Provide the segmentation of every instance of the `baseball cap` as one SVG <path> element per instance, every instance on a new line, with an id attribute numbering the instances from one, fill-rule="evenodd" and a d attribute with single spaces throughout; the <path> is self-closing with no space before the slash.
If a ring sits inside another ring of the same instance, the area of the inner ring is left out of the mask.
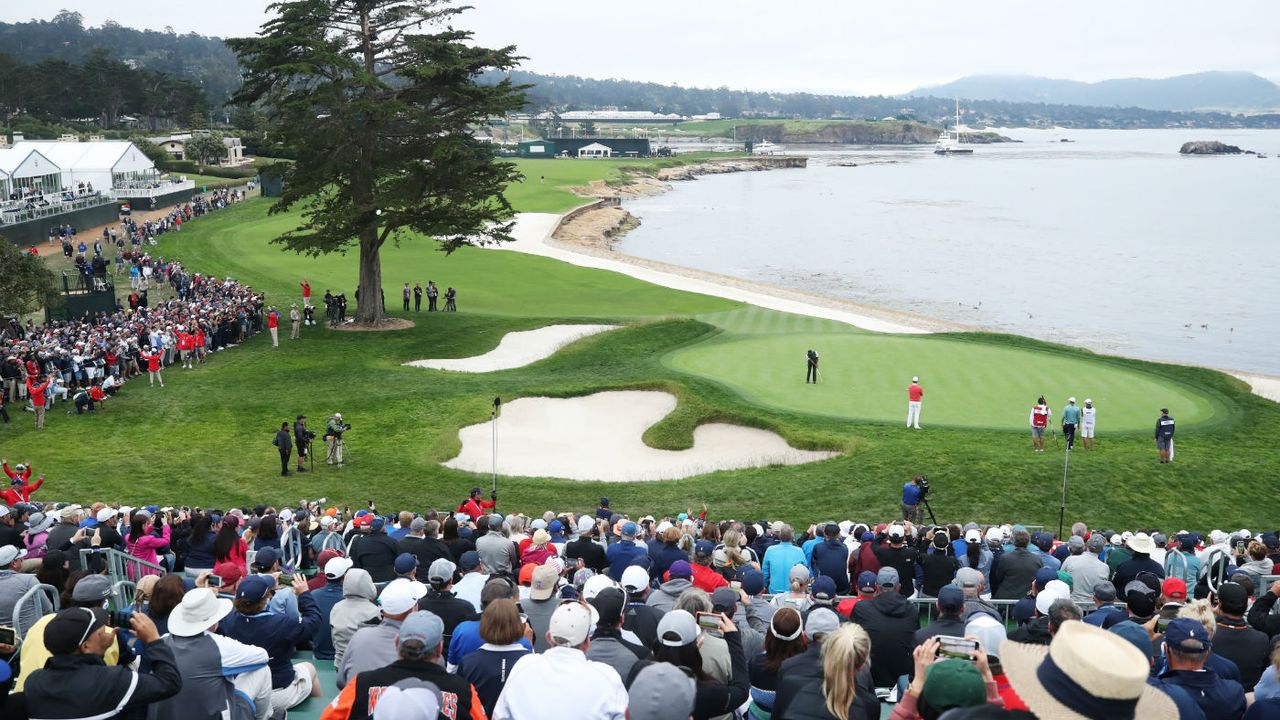
<path id="1" fill-rule="evenodd" d="M 112 595 L 112 584 L 109 578 L 103 575 L 87 575 L 75 584 L 71 597 L 74 602 L 96 602 L 104 600 Z"/>
<path id="2" fill-rule="evenodd" d="M 682 560 L 677 560 L 671 564 L 669 571 L 669 577 L 674 579 L 678 577 L 687 579 L 691 577 L 692 571 L 690 564 L 686 561 Z"/>
<path id="3" fill-rule="evenodd" d="M 577 528 L 578 535 L 588 535 L 594 530 L 595 524 L 592 517 L 585 515 L 578 519 Z"/>
<path id="4" fill-rule="evenodd" d="M 968 661 L 955 658 L 950 658 L 929 666 L 921 692 L 921 700 L 938 712 L 960 707 L 970 707 L 983 705 L 986 701 L 985 683 L 975 664 Z"/>
<path id="5" fill-rule="evenodd" d="M 621 577 L 621 585 L 628 593 L 635 593 L 644 589 L 649 585 L 649 576 L 647 570 L 638 565 L 631 565 L 624 570 Z"/>
<path id="6" fill-rule="evenodd" d="M 111 521 L 116 516 L 116 510 L 113 508 L 107 507 L 98 511 L 96 518 L 97 522 L 102 523 Z"/>
<path id="7" fill-rule="evenodd" d="M 977 588 L 983 581 L 983 577 L 982 572 L 974 568 L 968 567 L 962 567 L 956 570 L 954 581 L 955 584 L 962 589 L 967 588 Z"/>
<path id="8" fill-rule="evenodd" d="M 1067 542 L 1069 548 L 1073 550 L 1082 550 L 1087 546 L 1084 538 L 1078 535 L 1072 535 Z"/>
<path id="9" fill-rule="evenodd" d="M 266 575 L 253 575 L 245 578 L 240 582 L 237 588 L 236 599 L 252 602 L 259 602 L 275 584 L 274 578 Z"/>
<path id="10" fill-rule="evenodd" d="M 1057 571 L 1051 568 L 1043 567 L 1036 572 L 1034 581 L 1037 589 L 1042 590 L 1046 587 L 1049 582 L 1057 579 Z"/>
<path id="11" fill-rule="evenodd" d="M 1068 398 L 1068 402 L 1070 403 L 1074 403 L 1076 402 L 1076 398 L 1073 396 L 1072 396 Z"/>
<path id="12" fill-rule="evenodd" d="M 701 632 L 693 615 L 686 611 L 677 609 L 664 615 L 658 625 L 657 634 L 660 644 L 669 647 L 682 647 L 695 643 Z"/>
<path id="13" fill-rule="evenodd" d="M 715 550 L 715 544 L 708 540 L 700 540 L 695 543 L 695 555 L 703 557 L 711 557 Z"/>
<path id="14" fill-rule="evenodd" d="M 828 634 L 835 631 L 840 626 L 840 619 L 833 610 L 825 607 L 819 607 L 811 610 L 805 620 L 804 631 L 811 641 L 819 636 Z"/>
<path id="15" fill-rule="evenodd" d="M 876 588 L 878 582 L 876 573 L 869 571 L 862 571 L 857 578 L 856 585 L 859 590 L 872 590 Z"/>
<path id="16" fill-rule="evenodd" d="M 593 623 L 591 610 L 581 602 L 566 602 L 556 608 L 550 619 L 548 630 L 553 645 L 565 645 L 573 647 L 579 646 L 586 641 Z M 663 630 L 659 625 L 659 636 Z"/>
<path id="17" fill-rule="evenodd" d="M 74 607 L 61 610 L 45 625 L 43 637 L 45 647 L 55 656 L 68 655 L 74 653 L 89 635 L 108 624 L 109 616 L 106 610 L 101 608 Z"/>
<path id="18" fill-rule="evenodd" d="M 537 518 L 532 521 L 530 525 L 530 529 L 535 531 L 540 530 L 546 529 L 547 525 L 546 521 L 541 518 Z"/>
<path id="19" fill-rule="evenodd" d="M 459 560 L 458 567 L 463 571 L 467 571 L 472 570 L 480 566 L 481 562 L 478 552 L 472 550 L 463 552 Z"/>
<path id="20" fill-rule="evenodd" d="M 1248 592 L 1244 586 L 1235 582 L 1227 582 L 1221 584 L 1215 593 L 1219 603 L 1224 611 L 1233 614 L 1243 614 L 1248 605 Z"/>
<path id="21" fill-rule="evenodd" d="M 791 567 L 789 571 L 789 581 L 805 583 L 809 581 L 811 576 L 808 567 L 802 564 L 798 564 Z"/>
<path id="22" fill-rule="evenodd" d="M 621 589 L 614 587 L 605 587 L 598 592 L 588 601 L 598 612 L 601 624 L 612 627 L 619 622 L 626 604 L 626 595 Z"/>
<path id="23" fill-rule="evenodd" d="M 353 566 L 353 561 L 349 558 L 340 556 L 330 559 L 324 566 L 324 573 L 327 579 L 336 580 L 344 577 L 345 573 Z"/>
<path id="24" fill-rule="evenodd" d="M 760 570 L 750 569 L 743 573 L 741 583 L 742 590 L 751 596 L 758 595 L 764 591 L 765 587 L 764 577 Z"/>
<path id="25" fill-rule="evenodd" d="M 398 575 L 406 575 L 417 568 L 419 565 L 419 560 L 415 555 L 406 552 L 400 554 L 395 558 L 394 565 L 394 572 Z"/>
<path id="26" fill-rule="evenodd" d="M 905 536 L 905 529 L 902 525 L 894 524 L 887 529 L 887 533 L 889 537 L 901 538 Z"/>
<path id="27" fill-rule="evenodd" d="M 371 714 L 372 720 L 433 720 L 439 716 L 442 707 L 441 694 L 438 687 L 432 683 L 415 678 L 407 678 L 385 688 L 378 697 L 377 705 Z"/>
<path id="28" fill-rule="evenodd" d="M 1170 600 L 1185 602 L 1187 598 L 1187 588 L 1186 583 L 1182 578 L 1171 577 L 1165 579 L 1161 585 L 1161 594 Z"/>
<path id="29" fill-rule="evenodd" d="M 425 530 L 427 520 L 421 517 L 415 517 L 410 524 L 410 532 L 420 532 Z"/>
<path id="30" fill-rule="evenodd" d="M 547 529 L 552 533 L 562 532 L 564 528 L 563 523 L 559 519 L 555 519 L 550 522 Z"/>
<path id="31" fill-rule="evenodd" d="M 11 545 L 0 546 L 0 568 L 5 568 L 17 560 L 27 555 L 27 550 L 18 548 Z"/>
<path id="32" fill-rule="evenodd" d="M 609 588 L 618 588 L 618 585 L 608 575 L 602 574 L 595 574 L 590 568 L 583 568 L 578 571 L 580 575 L 584 570 L 590 573 L 581 584 L 582 600 L 589 601 L 602 591 Z M 575 576 L 575 586 L 577 583 L 577 576 Z"/>
<path id="33" fill-rule="evenodd" d="M 1070 591 L 1064 582 L 1055 579 L 1051 581 L 1036 595 L 1035 602 L 1036 610 L 1042 615 L 1048 615 L 1050 609 L 1052 605 L 1056 600 L 1070 597 Z"/>
<path id="34" fill-rule="evenodd" d="M 441 618 L 432 612 L 420 610 L 409 614 L 403 621 L 399 631 L 400 642 L 415 641 L 421 642 L 429 651 L 435 648 L 441 643 L 444 632 L 444 624 Z"/>
<path id="35" fill-rule="evenodd" d="M 1176 618 L 1167 625 L 1165 633 L 1165 641 L 1169 647 L 1183 653 L 1192 654 L 1201 654 L 1210 651 L 1212 647 L 1212 641 L 1205 627 L 1198 621 L 1188 618 Z"/>
<path id="36" fill-rule="evenodd" d="M 639 531 L 638 525 L 634 522 L 628 521 L 623 524 L 621 528 L 621 536 L 628 539 L 635 538 Z"/>
<path id="37" fill-rule="evenodd" d="M 1086 543 L 1086 546 L 1089 551 L 1096 553 L 1100 553 L 1106 546 L 1106 539 L 1099 533 L 1092 533 Z"/>
<path id="38" fill-rule="evenodd" d="M 260 570 L 267 570 L 274 566 L 279 560 L 279 555 L 278 551 L 271 547 L 268 547 L 258 550 L 253 563 L 254 567 Z"/>
<path id="39" fill-rule="evenodd" d="M 1126 619 L 1112 625 L 1108 630 L 1120 636 L 1131 644 L 1142 653 L 1149 663 L 1153 657 L 1153 645 L 1150 637 L 1145 628 L 1130 620 Z"/>
<path id="40" fill-rule="evenodd" d="M 900 580 L 898 572 L 894 567 L 886 566 L 881 568 L 877 574 L 877 581 L 881 587 L 891 588 L 899 584 Z"/>
<path id="41" fill-rule="evenodd" d="M 1094 585 L 1093 592 L 1093 596 L 1097 599 L 1103 601 L 1114 601 L 1118 595 L 1114 584 L 1109 581 L 1100 581 Z"/>
<path id="42" fill-rule="evenodd" d="M 240 566 L 233 562 L 224 562 L 219 564 L 214 568 L 213 573 L 222 579 L 223 587 L 228 588 L 241 581 L 244 577 L 244 573 Z"/>
<path id="43" fill-rule="evenodd" d="M 534 600 L 547 600 L 552 596 L 558 584 L 559 574 L 554 566 L 548 565 L 541 565 L 536 567 L 533 573 L 530 588 L 530 598 Z"/>
<path id="44" fill-rule="evenodd" d="M 399 578 L 392 581 L 385 586 L 377 599 L 384 613 L 395 615 L 411 610 L 426 593 L 426 586 L 422 583 L 404 578 Z"/>
<path id="45" fill-rule="evenodd" d="M 835 599 L 837 592 L 835 583 L 833 579 L 827 576 L 819 576 L 813 583 L 810 588 L 810 594 L 813 600 L 818 603 L 828 603 Z"/>
<path id="46" fill-rule="evenodd" d="M 978 529 L 974 528 L 966 531 L 964 535 L 964 539 L 966 543 L 979 544 L 982 542 L 982 534 Z"/>
<path id="47" fill-rule="evenodd" d="M 919 380 L 918 376 L 913 376 L 912 378 L 912 382 L 918 382 Z"/>
<path id="48" fill-rule="evenodd" d="M 963 592 L 957 585 L 947 585 L 940 588 L 937 597 L 937 601 L 938 607 L 944 610 L 958 610 L 964 608 L 965 600 Z"/>
<path id="49" fill-rule="evenodd" d="M 429 565 L 427 579 L 431 584 L 442 585 L 449 583 L 452 579 L 457 568 L 453 562 L 444 558 L 438 558 Z"/>
<path id="50" fill-rule="evenodd" d="M 629 701 L 627 713 L 628 720 L 686 720 L 692 714 L 696 691 L 696 682 L 679 668 L 669 663 L 654 663 L 645 667 L 636 676 L 629 690 Z"/>

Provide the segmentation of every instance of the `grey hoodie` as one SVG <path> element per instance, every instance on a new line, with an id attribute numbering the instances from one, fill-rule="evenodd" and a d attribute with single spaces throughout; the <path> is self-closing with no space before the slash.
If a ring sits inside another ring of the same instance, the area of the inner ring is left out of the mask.
<path id="1" fill-rule="evenodd" d="M 343 583 L 343 599 L 334 605 L 329 618 L 335 652 L 334 662 L 336 667 L 340 662 L 351 638 L 358 629 L 381 619 L 381 610 L 375 602 L 377 591 L 370 575 L 365 569 L 351 568 L 346 572 Z"/>
<path id="2" fill-rule="evenodd" d="M 691 580 L 684 578 L 674 578 L 659 586 L 656 590 L 652 591 L 646 601 L 646 605 L 655 609 L 664 614 L 672 611 L 679 596 L 692 587 Z"/>

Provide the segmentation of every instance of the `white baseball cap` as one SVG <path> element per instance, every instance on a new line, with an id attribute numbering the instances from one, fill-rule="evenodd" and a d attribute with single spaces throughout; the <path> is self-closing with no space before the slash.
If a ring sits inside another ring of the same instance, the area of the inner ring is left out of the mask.
<path id="1" fill-rule="evenodd" d="M 919 380 L 918 376 L 913 376 L 912 378 L 912 382 L 918 382 Z"/>
<path id="2" fill-rule="evenodd" d="M 324 566 L 323 571 L 327 579 L 334 580 L 339 579 L 344 577 L 347 571 L 353 567 L 353 561 L 346 557 L 338 556 L 330 559 Z"/>
<path id="3" fill-rule="evenodd" d="M 1072 396 L 1068 398 L 1068 402 L 1070 403 L 1074 403 L 1076 402 L 1076 398 L 1073 396 Z"/>
<path id="4" fill-rule="evenodd" d="M 1087 404 L 1092 404 L 1092 400 L 1090 398 L 1086 398 L 1084 402 Z"/>
<path id="5" fill-rule="evenodd" d="M 390 582 L 382 591 L 378 599 L 380 605 L 385 613 L 394 615 L 410 611 L 427 592 L 426 586 L 420 582 L 401 578 Z"/>
<path id="6" fill-rule="evenodd" d="M 96 518 L 97 522 L 104 523 L 111 521 L 116 516 L 116 510 L 113 508 L 107 507 L 102 509 L 97 513 Z"/>
<path id="7" fill-rule="evenodd" d="M 641 566 L 637 565 L 631 565 L 626 568 L 623 573 L 621 579 L 621 586 L 629 593 L 635 593 L 645 588 L 649 585 L 649 576 L 647 570 Z"/>
<path id="8" fill-rule="evenodd" d="M 585 642 L 593 625 L 592 614 L 589 608 L 581 602 L 570 602 L 558 606 L 551 617 L 548 628 L 549 635 L 558 641 L 552 643 L 576 647 Z"/>

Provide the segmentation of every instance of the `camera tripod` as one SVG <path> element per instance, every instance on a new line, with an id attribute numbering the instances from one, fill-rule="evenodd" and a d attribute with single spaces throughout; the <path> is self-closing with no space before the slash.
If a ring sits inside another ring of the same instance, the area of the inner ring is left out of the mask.
<path id="1" fill-rule="evenodd" d="M 922 496 L 920 501 L 923 506 L 928 513 L 930 520 L 933 525 L 938 525 L 936 518 L 932 509 L 926 496 Z"/>

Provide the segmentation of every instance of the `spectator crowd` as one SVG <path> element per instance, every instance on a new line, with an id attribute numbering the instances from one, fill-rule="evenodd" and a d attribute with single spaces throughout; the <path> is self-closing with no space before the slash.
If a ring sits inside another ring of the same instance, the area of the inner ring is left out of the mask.
<path id="1" fill-rule="evenodd" d="M 0 715 L 6 718 L 278 718 L 311 699 L 325 720 L 415 718 L 780 718 L 895 718 L 1280 718 L 1278 583 L 1272 575 L 1280 544 L 1276 531 L 1111 530 L 1075 525 L 1065 539 L 1036 527 L 820 521 L 800 530 L 780 521 L 712 519 L 707 508 L 660 517 L 616 511 L 607 497 L 589 512 L 504 513 L 477 488 L 453 510 L 356 511 L 321 501 L 222 509 L 38 502 L 30 468 L 3 464 L 13 485 L 0 512 L 0 618 L 17 620 L 17 642 L 1 647 L 0 679 L 13 686 Z M 42 613 L 34 598 L 41 583 L 61 597 L 61 610 Z"/>

